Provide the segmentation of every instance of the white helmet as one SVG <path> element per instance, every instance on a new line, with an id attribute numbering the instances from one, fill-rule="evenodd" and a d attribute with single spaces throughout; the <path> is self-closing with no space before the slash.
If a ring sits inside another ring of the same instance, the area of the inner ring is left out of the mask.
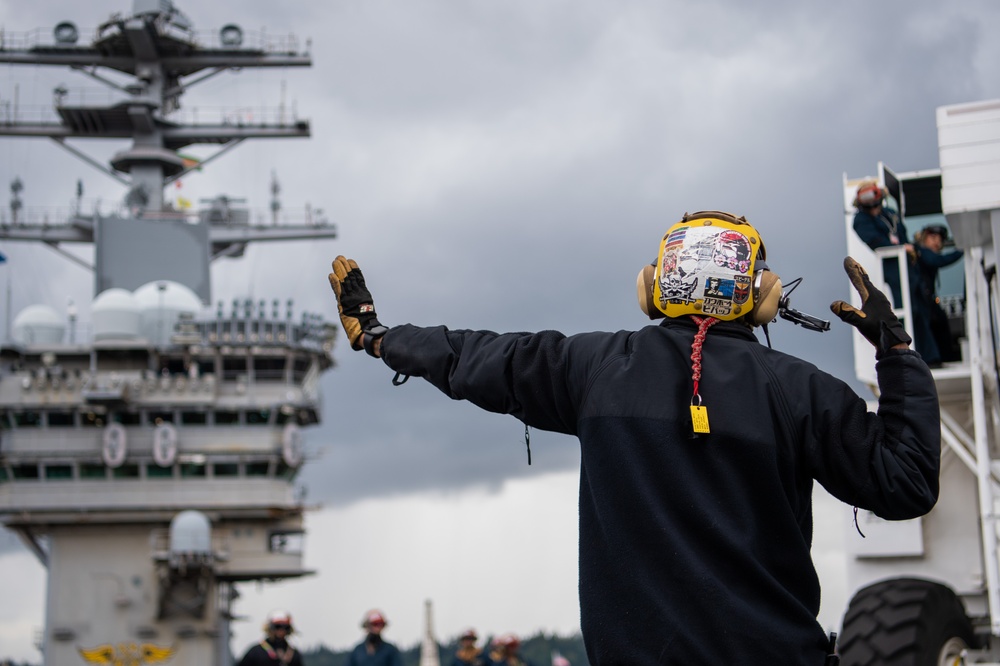
<path id="1" fill-rule="evenodd" d="M 266 629 L 270 630 L 281 627 L 287 627 L 288 634 L 293 632 L 292 616 L 286 611 L 281 610 L 279 611 L 273 611 L 268 615 Z"/>

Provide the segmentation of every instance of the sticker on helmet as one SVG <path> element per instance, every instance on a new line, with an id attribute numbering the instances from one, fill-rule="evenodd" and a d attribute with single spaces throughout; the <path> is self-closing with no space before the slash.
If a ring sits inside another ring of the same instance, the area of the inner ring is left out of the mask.
<path id="1" fill-rule="evenodd" d="M 707 315 L 726 316 L 732 313 L 734 304 L 741 305 L 747 302 L 750 296 L 750 279 L 748 275 L 753 257 L 751 243 L 747 236 L 737 231 L 714 225 L 706 226 L 683 226 L 672 231 L 665 240 L 659 272 L 660 304 L 687 304 L 702 301 L 702 312 Z"/>
<path id="2" fill-rule="evenodd" d="M 729 315 L 732 311 L 732 302 L 713 298 L 705 298 L 702 307 L 702 311 L 705 315 L 720 316 Z"/>
<path id="3" fill-rule="evenodd" d="M 744 275 L 737 276 L 734 276 L 734 281 L 735 287 L 732 300 L 735 304 L 742 305 L 748 301 L 751 291 L 751 281 L 749 277 Z"/>
<path id="4" fill-rule="evenodd" d="M 745 274 L 749 269 L 752 253 L 749 240 L 742 234 L 734 230 L 722 230 L 718 235 L 714 249 L 713 260 L 717 266 L 724 267 Z"/>
<path id="5" fill-rule="evenodd" d="M 707 277 L 704 293 L 706 297 L 721 298 L 728 300 L 733 300 L 735 283 L 733 280 L 728 280 L 717 277 Z"/>

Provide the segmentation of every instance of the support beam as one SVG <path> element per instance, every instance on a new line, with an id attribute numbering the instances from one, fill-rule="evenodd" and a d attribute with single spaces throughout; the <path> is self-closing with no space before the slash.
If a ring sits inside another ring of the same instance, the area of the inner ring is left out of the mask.
<path id="1" fill-rule="evenodd" d="M 94 266 L 76 256 L 61 248 L 54 242 L 50 241 L 44 241 L 46 245 L 47 245 L 59 254 L 89 271 L 94 272 Z"/>
<path id="2" fill-rule="evenodd" d="M 979 267 L 983 257 L 983 247 L 971 247 L 965 261 L 966 283 L 968 292 L 967 301 L 970 305 L 967 313 L 972 389 L 973 427 L 975 446 L 983 556 L 991 634 L 1000 637 L 1000 583 L 998 579 L 997 528 L 991 477 L 991 464 L 989 448 L 989 436 L 985 403 L 984 372 L 992 373 L 995 366 L 995 359 L 984 357 L 985 342 L 990 334 L 987 325 L 984 330 L 984 320 L 991 316 L 985 298 L 983 277 Z"/>
<path id="3" fill-rule="evenodd" d="M 15 528 L 15 532 L 24 544 L 36 557 L 46 569 L 49 565 L 49 559 L 48 554 L 42 546 L 35 535 L 31 531 L 29 527 L 21 527 Z"/>

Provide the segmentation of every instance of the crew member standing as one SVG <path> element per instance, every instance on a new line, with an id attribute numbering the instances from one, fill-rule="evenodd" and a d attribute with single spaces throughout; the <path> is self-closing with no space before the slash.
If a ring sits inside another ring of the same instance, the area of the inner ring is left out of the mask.
<path id="1" fill-rule="evenodd" d="M 929 367 L 939 367 L 944 362 L 960 361 L 961 357 L 957 342 L 951 332 L 947 314 L 940 304 L 937 293 L 939 270 L 960 260 L 963 255 L 962 250 L 942 252 L 949 231 L 943 225 L 929 225 L 915 235 L 916 273 L 913 292 L 914 328 L 914 345 Z"/>
<path id="2" fill-rule="evenodd" d="M 451 666 L 483 666 L 484 662 L 484 658 L 481 649 L 476 646 L 476 642 L 478 637 L 474 629 L 470 628 L 462 633 L 459 638 L 459 645 L 453 658 Z"/>
<path id="3" fill-rule="evenodd" d="M 366 638 L 352 650 L 347 662 L 347 666 L 403 666 L 403 661 L 399 650 L 392 644 L 382 639 L 382 632 L 388 623 L 383 613 L 378 610 L 371 610 L 365 614 L 361 626 L 366 632 Z"/>
<path id="4" fill-rule="evenodd" d="M 398 375 L 422 377 L 453 399 L 464 399 L 490 411 L 512 414 L 529 426 L 577 436 L 581 447 L 579 502 L 579 584 L 582 632 L 590 664 L 788 664 L 822 666 L 831 655 L 831 642 L 817 620 L 821 587 L 810 555 L 813 525 L 811 506 L 814 479 L 840 500 L 891 521 L 926 514 L 937 501 L 940 457 L 939 409 L 934 381 L 886 299 L 853 258 L 844 259 L 845 270 L 861 298 L 861 310 L 839 300 L 830 308 L 874 344 L 880 392 L 877 414 L 847 384 L 803 360 L 761 345 L 752 329 L 772 321 L 780 307 L 781 283 L 767 266 L 763 241 L 747 220 L 714 210 L 684 216 L 660 240 L 656 264 L 643 269 L 638 280 L 640 307 L 662 323 L 631 331 L 584 333 L 568 337 L 556 331 L 498 334 L 493 332 L 404 325 L 388 329 L 380 323 L 364 278 L 356 262 L 337 256 L 329 278 L 350 345 L 380 359 Z"/>
<path id="5" fill-rule="evenodd" d="M 292 620 L 290 614 L 284 611 L 277 611 L 270 614 L 265 625 L 265 638 L 248 650 L 240 661 L 238 666 L 303 666 L 303 661 L 298 651 L 288 643 L 288 638 L 293 632 Z"/>
<path id="6" fill-rule="evenodd" d="M 523 658 L 520 653 L 521 642 L 517 635 L 512 633 L 506 633 L 494 639 L 492 649 L 486 666 L 533 666 L 530 662 Z"/>
<path id="7" fill-rule="evenodd" d="M 854 202 L 857 209 L 853 223 L 853 228 L 860 238 L 873 250 L 881 247 L 904 246 L 909 254 L 913 252 L 913 246 L 908 241 L 907 230 L 898 212 L 885 206 L 883 202 L 888 193 L 874 181 L 865 181 L 859 185 Z M 897 308 L 903 306 L 899 263 L 897 257 L 887 257 L 882 260 L 883 278 L 891 290 L 894 304 Z M 912 275 L 909 282 L 915 282 Z"/>

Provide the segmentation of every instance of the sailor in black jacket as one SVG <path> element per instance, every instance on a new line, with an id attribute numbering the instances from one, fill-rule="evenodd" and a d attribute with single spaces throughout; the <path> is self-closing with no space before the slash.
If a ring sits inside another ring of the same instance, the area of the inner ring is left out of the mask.
<path id="1" fill-rule="evenodd" d="M 338 256 L 330 276 L 346 331 L 354 349 L 365 348 L 397 373 L 424 378 L 452 398 L 468 400 L 489 411 L 512 414 L 529 426 L 577 436 L 582 451 L 579 505 L 581 625 L 591 664 L 824 664 L 830 643 L 817 621 L 821 590 L 811 558 L 813 479 L 842 501 L 891 520 L 925 515 L 937 500 L 940 447 L 938 404 L 934 381 L 887 302 L 858 264 L 848 257 L 844 265 L 863 302 L 861 311 L 839 300 L 831 309 L 876 345 L 880 398 L 876 414 L 845 383 L 802 360 L 760 345 L 751 328 L 775 318 L 781 282 L 766 269 L 760 235 L 742 219 L 718 211 L 688 215 L 663 236 L 656 265 L 640 274 L 640 302 L 649 315 L 667 317 L 660 325 L 629 331 L 566 336 L 554 331 L 503 334 L 406 325 L 387 329 L 380 324 L 356 263 Z"/>

